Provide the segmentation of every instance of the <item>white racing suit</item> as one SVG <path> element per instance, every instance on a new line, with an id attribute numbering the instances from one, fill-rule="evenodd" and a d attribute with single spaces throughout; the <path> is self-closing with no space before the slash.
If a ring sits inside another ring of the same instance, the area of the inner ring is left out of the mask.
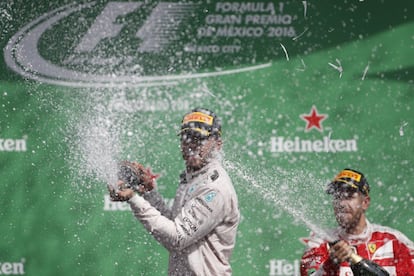
<path id="1" fill-rule="evenodd" d="M 183 173 L 176 194 L 172 208 L 168 208 L 158 191 L 147 192 L 144 197 L 135 195 L 128 201 L 136 218 L 141 221 L 146 229 L 170 252 L 169 263 L 169 275 L 231 275 L 230 257 L 235 244 L 237 229 L 240 217 L 236 192 L 229 177 L 219 161 L 213 161 L 195 174 Z"/>

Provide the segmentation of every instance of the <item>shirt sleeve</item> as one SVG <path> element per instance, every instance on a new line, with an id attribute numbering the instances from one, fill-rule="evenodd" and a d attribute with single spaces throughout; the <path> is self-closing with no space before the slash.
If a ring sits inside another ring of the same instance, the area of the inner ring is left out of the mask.
<path id="1" fill-rule="evenodd" d="M 396 241 L 396 245 L 393 246 L 397 248 L 395 255 L 396 253 L 395 260 L 397 271 L 397 275 L 414 275 L 414 251 L 411 247 L 411 249 L 405 244 L 399 241 Z"/>
<path id="2" fill-rule="evenodd" d="M 170 219 L 172 218 L 172 210 L 166 203 L 164 199 L 158 191 L 154 190 L 152 191 L 144 194 L 143 197 L 154 207 L 164 216 Z"/>
<path id="3" fill-rule="evenodd" d="M 326 242 L 316 247 L 308 247 L 303 255 L 301 259 L 301 264 L 300 268 L 301 276 L 306 276 L 313 275 L 311 276 L 326 275 L 330 275 L 337 270 L 337 266 L 333 263 L 329 257 L 329 254 Z"/>
<path id="4" fill-rule="evenodd" d="M 213 230 L 224 219 L 225 202 L 223 197 L 220 192 L 213 189 L 205 189 L 188 200 L 181 210 L 181 212 L 175 219 L 170 219 L 163 215 L 145 199 L 136 195 L 128 201 L 136 218 L 141 221 L 145 228 L 165 247 L 169 250 L 181 250 L 197 242 Z"/>

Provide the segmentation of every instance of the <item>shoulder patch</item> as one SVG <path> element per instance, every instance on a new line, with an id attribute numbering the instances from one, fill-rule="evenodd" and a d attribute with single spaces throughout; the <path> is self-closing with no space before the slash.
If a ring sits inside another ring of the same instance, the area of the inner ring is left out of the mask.
<path id="1" fill-rule="evenodd" d="M 369 243 L 368 246 L 368 248 L 371 254 L 372 254 L 376 251 L 377 247 L 375 243 Z"/>
<path id="2" fill-rule="evenodd" d="M 218 179 L 219 175 L 218 171 L 216 170 L 214 170 L 212 175 L 210 177 L 212 181 L 214 181 Z"/>
<path id="3" fill-rule="evenodd" d="M 217 192 L 212 191 L 214 192 L 211 192 L 206 195 L 205 196 L 205 200 L 206 202 L 210 202 L 213 201 L 214 197 L 215 199 L 216 193 Z"/>

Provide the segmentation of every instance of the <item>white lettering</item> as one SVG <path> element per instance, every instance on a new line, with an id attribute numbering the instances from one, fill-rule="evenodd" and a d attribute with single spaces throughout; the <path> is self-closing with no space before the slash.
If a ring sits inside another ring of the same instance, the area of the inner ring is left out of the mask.
<path id="1" fill-rule="evenodd" d="M 240 15 L 225 15 L 215 14 L 211 14 L 206 17 L 205 20 L 207 24 L 241 24 L 242 22 L 242 16 Z"/>
<path id="2" fill-rule="evenodd" d="M 209 37 L 213 36 L 213 35 L 215 32 L 215 28 L 213 27 L 207 26 L 209 27 L 201 27 L 197 29 L 197 35 L 199 38 L 202 37 Z"/>
<path id="3" fill-rule="evenodd" d="M 285 24 L 284 25 L 292 24 L 292 16 L 290 15 L 267 15 L 247 14 L 245 18 L 245 22 L 246 24 L 265 25 Z"/>
<path id="4" fill-rule="evenodd" d="M 219 53 L 220 51 L 220 46 L 216 45 L 200 45 L 195 47 L 194 52 L 199 53 Z"/>
<path id="5" fill-rule="evenodd" d="M 10 151 L 23 152 L 27 150 L 26 144 L 26 140 L 24 139 L 0 139 L 0 151 Z"/>
<path id="6" fill-rule="evenodd" d="M 292 264 L 287 260 L 281 259 L 283 260 L 271 259 L 269 265 L 269 276 L 293 276 L 300 275 L 299 268 L 300 270 L 299 265 L 300 265 L 299 260 L 295 260 Z"/>
<path id="7" fill-rule="evenodd" d="M 317 140 L 313 142 L 313 148 L 315 152 L 321 152 L 323 148 L 323 141 L 319 140 Z"/>
<path id="8" fill-rule="evenodd" d="M 302 140 L 298 137 L 295 137 L 294 140 L 285 139 L 284 137 L 271 137 L 270 146 L 270 152 L 288 152 L 286 153 L 294 152 L 357 152 L 357 141 L 354 139 L 345 140 L 337 139 L 329 139 L 329 137 L 325 137 L 321 140 Z"/>
<path id="9" fill-rule="evenodd" d="M 221 37 L 260 37 L 262 36 L 264 31 L 263 28 L 259 27 L 241 27 L 225 26 L 223 27 L 219 27 L 217 30 L 216 36 Z"/>
<path id="10" fill-rule="evenodd" d="M 3 275 L 23 275 L 25 274 L 24 267 L 24 260 L 20 261 L 22 262 L 12 262 L 14 263 L 8 262 L 0 263 L 0 274 Z"/>
<path id="11" fill-rule="evenodd" d="M 197 53 L 236 53 L 240 51 L 241 50 L 241 46 L 235 45 L 221 45 L 223 46 L 215 45 L 186 45 L 184 49 L 186 52 Z"/>
<path id="12" fill-rule="evenodd" d="M 222 48 L 222 53 L 236 53 L 240 51 L 241 50 L 241 46 L 235 45 L 223 45 Z"/>
<path id="13" fill-rule="evenodd" d="M 217 2 L 216 5 L 216 11 L 218 12 L 229 13 L 229 12 L 236 13 L 243 13 L 258 12 L 269 13 L 274 14 L 275 12 L 274 4 L 270 2 L 271 3 L 257 2 L 247 2 L 243 3 L 235 2 Z"/>
<path id="14" fill-rule="evenodd" d="M 272 27 L 268 27 L 267 32 L 267 36 L 270 37 L 284 37 L 282 36 L 292 37 L 296 36 L 296 32 L 294 28 L 292 26 L 288 27 L 274 27 L 270 26 Z"/>

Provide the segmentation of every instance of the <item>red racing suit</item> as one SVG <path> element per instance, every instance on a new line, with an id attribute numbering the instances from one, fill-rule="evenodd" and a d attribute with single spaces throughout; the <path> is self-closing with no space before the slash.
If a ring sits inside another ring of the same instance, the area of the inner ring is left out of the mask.
<path id="1" fill-rule="evenodd" d="M 367 222 L 367 227 L 363 233 L 359 235 L 353 235 L 347 234 L 342 228 L 338 228 L 328 231 L 328 236 L 337 240 L 343 240 L 348 242 L 355 249 L 356 253 L 365 259 L 371 260 L 378 264 L 388 271 L 391 276 L 414 276 L 414 243 L 407 238 L 404 234 L 392 228 L 374 224 Z M 323 275 L 351 276 L 353 275 L 348 261 L 337 265 L 329 258 L 328 242 L 312 234 L 310 238 L 303 240 L 307 246 L 301 260 L 301 276 L 314 275 L 312 276 Z"/>

